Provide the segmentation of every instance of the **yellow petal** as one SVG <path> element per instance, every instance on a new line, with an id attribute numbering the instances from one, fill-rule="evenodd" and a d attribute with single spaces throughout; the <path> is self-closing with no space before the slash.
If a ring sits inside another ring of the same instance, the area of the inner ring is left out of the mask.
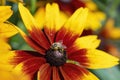
<path id="1" fill-rule="evenodd" d="M 0 6 L 0 23 L 5 21 L 12 15 L 13 11 L 11 10 L 11 6 Z"/>
<path id="2" fill-rule="evenodd" d="M 86 24 L 87 24 L 85 28 L 86 29 L 91 29 L 95 31 L 96 30 L 100 28 L 101 27 L 101 23 L 104 19 L 105 21 L 105 14 L 104 14 L 101 12 L 90 12 L 89 10 L 89 15 L 88 15 Z"/>
<path id="3" fill-rule="evenodd" d="M 88 9 L 86 8 L 80 8 L 75 11 L 75 12 L 68 20 L 65 24 L 65 26 L 64 24 L 65 28 L 69 30 L 75 34 L 79 34 L 79 36 L 82 32 L 85 26 L 85 23 L 87 19 Z"/>
<path id="4" fill-rule="evenodd" d="M 1 54 L 0 59 L 0 69 L 8 71 L 11 71 L 13 69 L 14 65 L 10 64 L 10 60 L 15 56 L 14 52 L 15 53 L 14 51 L 0 51 L 0 56 Z"/>
<path id="5" fill-rule="evenodd" d="M 59 22 L 61 27 L 62 26 L 63 26 L 69 17 L 68 16 L 68 15 L 63 12 L 60 12 L 60 22 Z"/>
<path id="6" fill-rule="evenodd" d="M 85 4 L 87 5 L 85 6 L 91 10 L 97 10 L 97 5 L 91 0 L 86 0 Z"/>
<path id="7" fill-rule="evenodd" d="M 42 30 L 43 26 L 44 28 L 45 20 L 45 8 L 39 8 L 37 12 L 36 12 L 34 16 L 36 21 Z"/>
<path id="8" fill-rule="evenodd" d="M 52 28 L 56 28 L 54 29 L 59 30 L 62 25 L 64 24 L 67 19 L 67 15 L 66 15 L 62 12 L 60 12 L 57 4 L 53 3 L 52 5 L 48 4 L 47 3 L 46 9 L 46 11 L 44 7 L 38 9 L 38 10 L 35 14 L 34 16 L 39 26 L 42 28 L 44 27 L 45 24 L 47 26 L 45 27 Z"/>
<path id="9" fill-rule="evenodd" d="M 103 51 L 95 49 L 91 49 L 87 51 L 86 57 L 88 58 L 88 62 L 84 63 L 85 65 L 84 66 L 88 67 L 86 68 L 95 69 L 108 68 L 109 68 L 114 66 L 118 64 L 119 59 Z"/>
<path id="10" fill-rule="evenodd" d="M 31 80 L 31 79 L 30 75 L 25 74 L 22 70 L 23 68 L 23 64 L 22 63 L 18 65 L 13 69 L 13 73 L 17 75 L 18 80 Z M 22 76 L 22 77 L 21 78 L 21 76 Z"/>
<path id="11" fill-rule="evenodd" d="M 14 27 L 14 25 L 8 22 L 4 23 L 1 23 L 0 26 L 0 38 L 5 39 L 10 37 L 16 34 L 17 32 L 18 34 L 18 30 Z"/>
<path id="12" fill-rule="evenodd" d="M 0 79 L 3 80 L 21 80 L 19 79 L 18 79 L 16 75 L 13 73 L 8 71 L 4 71 L 0 70 Z"/>
<path id="13" fill-rule="evenodd" d="M 60 29 L 62 27 L 60 23 L 60 15 L 59 8 L 57 4 L 53 3 L 52 5 L 48 4 L 47 3 L 46 10 L 46 14 L 45 21 L 46 19 L 45 23 L 46 21 L 46 27 L 51 30 L 55 29 L 54 30 L 56 31 Z"/>
<path id="14" fill-rule="evenodd" d="M 98 76 L 95 76 L 92 72 L 91 74 L 90 70 L 88 74 L 84 74 L 85 78 L 84 76 L 83 80 L 90 80 L 88 79 L 95 80 L 101 80 L 96 77 Z"/>
<path id="15" fill-rule="evenodd" d="M 38 28 L 38 26 L 33 17 L 30 13 L 27 8 L 24 7 L 22 3 L 19 3 L 19 8 L 20 14 L 25 25 L 28 30 L 32 30 L 32 27 L 34 27 Z"/>
<path id="16" fill-rule="evenodd" d="M 97 16 L 98 20 L 102 21 L 106 19 L 106 14 L 104 12 L 96 11 L 95 14 Z"/>
<path id="17" fill-rule="evenodd" d="M 7 40 L 1 39 L 0 40 L 0 50 L 4 51 L 8 50 L 8 52 L 11 48 L 10 45 L 5 41 Z"/>
<path id="18" fill-rule="evenodd" d="M 98 37 L 95 35 L 88 35 L 90 36 L 86 36 L 78 38 L 75 42 L 73 46 L 74 46 L 80 49 L 85 48 L 90 49 L 94 49 L 98 47 L 100 43 L 100 40 L 96 38 Z"/>
<path id="19" fill-rule="evenodd" d="M 89 15 L 88 16 L 87 23 L 85 24 L 87 24 L 85 29 L 90 29 L 94 30 L 94 31 L 99 29 L 102 25 L 101 24 L 102 21 L 105 20 L 106 16 L 105 13 L 98 11 L 97 5 L 93 2 L 95 1 L 90 0 L 86 0 L 85 2 L 86 6 L 89 10 Z"/>

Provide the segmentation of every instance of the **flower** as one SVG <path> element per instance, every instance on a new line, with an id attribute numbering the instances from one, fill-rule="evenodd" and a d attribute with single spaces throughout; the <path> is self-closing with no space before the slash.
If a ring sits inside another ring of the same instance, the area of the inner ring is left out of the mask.
<path id="1" fill-rule="evenodd" d="M 67 14 L 67 16 L 71 16 L 74 12 L 75 11 L 77 11 L 75 10 L 81 7 L 87 7 L 89 10 L 88 19 L 86 21 L 86 25 L 85 30 L 90 30 L 95 31 L 101 28 L 102 24 L 101 26 L 101 22 L 105 20 L 106 18 L 106 17 L 105 13 L 99 10 L 97 6 L 94 2 L 93 0 L 53 0 L 43 1 L 39 0 L 38 4 L 37 2 L 38 7 L 44 6 L 47 2 L 54 2 L 58 3 L 59 7 L 60 5 L 60 10 Z"/>
<path id="2" fill-rule="evenodd" d="M 98 30 L 102 25 L 101 26 L 101 22 L 105 20 L 106 16 L 104 12 L 100 11 L 97 6 L 94 2 L 93 0 L 66 0 L 68 1 L 60 0 L 55 0 L 55 2 L 56 2 L 60 5 L 60 9 L 65 12 L 69 14 L 70 15 L 77 9 L 81 7 L 86 7 L 90 10 L 89 11 L 87 22 L 86 24 L 87 24 L 85 28 L 86 30 L 90 29 L 94 31 Z"/>
<path id="3" fill-rule="evenodd" d="M 20 3 L 19 4 L 19 8 L 20 14 L 27 29 L 29 34 L 25 34 L 22 30 L 17 27 L 16 27 L 19 31 L 22 36 L 25 40 L 34 50 L 32 51 L 22 50 L 18 50 L 10 51 L 0 58 L 0 63 L 5 64 L 7 64 L 2 66 L 6 67 L 7 65 L 7 68 L 16 74 L 18 74 L 18 79 L 25 80 L 32 80 L 36 75 L 38 80 L 66 80 L 87 80 L 89 79 L 94 80 L 98 80 L 98 78 L 86 69 L 85 68 L 93 69 L 108 68 L 118 64 L 118 59 L 100 50 L 96 49 L 99 46 L 100 42 L 96 35 L 92 35 L 81 37 L 80 36 L 84 28 L 87 17 L 88 12 L 87 8 L 81 8 L 77 9 L 73 15 L 64 23 L 59 22 L 61 21 L 58 5 L 54 3 L 52 5 L 47 3 L 45 13 L 45 22 L 43 26 L 44 27 L 39 27 L 33 17 L 27 9 Z M 101 61 L 104 60 L 105 58 L 105 61 Z"/>
<path id="4" fill-rule="evenodd" d="M 1 45 L 0 50 L 0 55 L 3 56 L 5 52 L 6 53 L 9 52 L 9 51 L 11 48 L 9 44 L 7 42 L 9 37 L 10 37 L 14 35 L 18 32 L 12 25 L 13 24 L 11 24 L 7 21 L 6 20 L 12 15 L 13 11 L 12 11 L 10 6 L 0 6 L 0 13 L 1 11 L 0 16 L 0 47 Z M 16 76 L 5 69 L 4 71 L 5 66 L 2 65 L 4 64 L 0 64 L 0 79 L 3 80 L 13 80 L 18 79 L 14 77 Z"/>
<path id="5" fill-rule="evenodd" d="M 99 37 L 101 38 L 101 44 L 100 49 L 104 50 L 104 51 L 108 52 L 113 55 L 117 57 L 120 57 L 118 47 L 114 44 L 112 43 L 114 43 L 118 40 L 120 39 L 120 33 L 119 35 L 120 31 L 120 28 L 115 26 L 115 22 L 114 19 L 110 18 L 109 18 L 106 23 L 103 27 L 99 33 Z"/>
<path id="6" fill-rule="evenodd" d="M 1 44 L 0 44 L 2 47 L 0 47 L 0 50 L 4 50 L 3 51 L 7 49 L 8 50 L 10 50 L 10 46 L 6 43 L 8 40 L 8 38 L 16 34 L 18 32 L 9 22 L 5 21 L 12 15 L 13 11 L 12 11 L 10 6 L 0 6 L 0 13 L 1 11 L 0 18 L 0 40 Z M 4 46 L 5 47 L 3 47 L 3 46 Z"/>
<path id="7" fill-rule="evenodd" d="M 108 20 L 105 25 L 105 26 L 101 32 L 101 35 L 106 38 L 115 39 L 120 39 L 120 33 L 119 35 L 120 31 L 120 28 L 115 26 L 114 23 L 115 25 L 115 21 L 112 19 L 108 19 Z"/>

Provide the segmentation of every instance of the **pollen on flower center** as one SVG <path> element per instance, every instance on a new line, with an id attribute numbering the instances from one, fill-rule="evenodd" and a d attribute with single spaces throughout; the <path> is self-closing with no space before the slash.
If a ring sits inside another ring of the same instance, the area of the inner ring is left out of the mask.
<path id="1" fill-rule="evenodd" d="M 67 57 L 66 56 L 66 52 L 64 48 L 65 48 L 64 44 L 63 46 L 62 43 L 58 42 L 56 42 L 52 44 L 49 50 L 47 50 L 45 57 L 47 62 L 52 66 L 60 66 L 64 64 L 65 62 L 66 64 Z"/>

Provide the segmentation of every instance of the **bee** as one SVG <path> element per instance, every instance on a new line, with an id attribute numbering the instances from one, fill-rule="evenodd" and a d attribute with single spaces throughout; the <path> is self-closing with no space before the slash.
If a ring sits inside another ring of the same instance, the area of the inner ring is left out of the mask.
<path id="1" fill-rule="evenodd" d="M 55 50 L 53 51 L 58 51 L 62 53 L 63 51 L 64 53 L 64 49 L 67 47 L 61 43 L 63 42 L 56 42 L 51 45 L 51 49 Z"/>

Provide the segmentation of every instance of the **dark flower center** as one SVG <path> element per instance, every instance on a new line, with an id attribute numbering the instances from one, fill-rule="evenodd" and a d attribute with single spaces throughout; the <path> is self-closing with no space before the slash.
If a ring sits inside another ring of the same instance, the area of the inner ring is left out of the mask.
<path id="1" fill-rule="evenodd" d="M 60 66 L 64 64 L 64 62 L 65 64 L 67 59 L 66 55 L 65 46 L 61 44 L 63 43 L 58 42 L 55 42 L 55 44 L 54 42 L 48 51 L 47 49 L 46 56 L 45 57 L 48 63 L 52 66 Z"/>

